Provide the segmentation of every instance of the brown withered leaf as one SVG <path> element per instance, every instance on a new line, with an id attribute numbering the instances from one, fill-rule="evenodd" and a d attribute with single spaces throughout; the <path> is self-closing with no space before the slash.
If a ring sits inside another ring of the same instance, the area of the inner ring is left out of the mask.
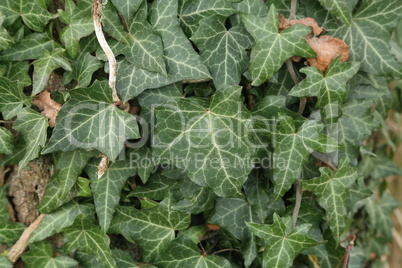
<path id="1" fill-rule="evenodd" d="M 337 38 L 332 37 L 327 35 L 325 35 L 318 37 L 306 37 L 306 40 L 311 47 L 316 52 L 317 56 L 316 58 L 307 59 L 307 63 L 309 66 L 316 67 L 324 73 L 332 60 L 339 56 L 342 62 L 344 62 L 348 59 L 349 53 L 348 45 L 343 41 Z"/>
<path id="2" fill-rule="evenodd" d="M 101 160 L 98 165 L 97 168 L 97 174 L 99 180 L 104 174 L 107 170 L 108 168 L 109 160 L 106 155 L 100 154 L 101 158 Z"/>
<path id="3" fill-rule="evenodd" d="M 279 17 L 279 28 L 281 31 L 284 30 L 289 27 L 296 24 L 303 24 L 310 27 L 312 30 L 314 35 L 317 36 L 324 30 L 318 25 L 318 24 L 315 19 L 307 17 L 305 18 L 293 20 L 289 19 L 286 19 L 283 14 L 280 14 Z"/>
<path id="4" fill-rule="evenodd" d="M 43 115 L 49 118 L 49 125 L 50 127 L 54 127 L 56 118 L 62 106 L 51 98 L 50 92 L 49 92 L 45 90 L 34 98 L 33 103 L 33 104 L 37 105 Z"/>

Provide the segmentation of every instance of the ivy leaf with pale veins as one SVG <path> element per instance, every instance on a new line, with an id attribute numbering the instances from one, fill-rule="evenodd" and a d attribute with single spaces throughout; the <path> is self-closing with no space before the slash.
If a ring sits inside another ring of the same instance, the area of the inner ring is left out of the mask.
<path id="1" fill-rule="evenodd" d="M 3 127 L 0 127 L 0 153 L 3 154 L 11 154 L 13 151 L 13 144 L 14 138 L 11 132 L 7 129 Z"/>
<path id="2" fill-rule="evenodd" d="M 179 25 L 177 15 L 178 4 L 176 0 L 157 0 L 152 3 L 149 18 L 154 30 L 161 36 L 164 47 L 164 56 L 167 64 L 168 76 L 161 74 L 152 72 L 139 68 L 128 61 L 124 60 L 119 64 L 119 68 L 116 87 L 124 102 L 138 95 L 146 89 L 151 88 L 158 88 L 179 81 L 191 79 L 206 79 L 211 78 L 207 68 L 202 62 L 201 58 L 194 50 L 191 44 L 183 32 Z"/>
<path id="3" fill-rule="evenodd" d="M 135 117 L 128 113 L 121 110 L 113 104 L 112 91 L 106 82 L 95 81 L 93 85 L 89 88 L 80 88 L 69 91 L 71 99 L 63 105 L 56 119 L 56 125 L 49 141 L 42 153 L 50 153 L 56 151 L 72 151 L 81 148 L 91 149 L 96 148 L 110 159 L 114 161 L 124 147 L 124 143 L 126 139 L 135 139 L 140 138 L 138 126 Z"/>
<path id="4" fill-rule="evenodd" d="M 18 83 L 23 87 L 24 87 L 28 86 L 32 84 L 31 76 L 27 73 L 29 72 L 30 64 L 28 61 L 24 61 L 14 62 L 6 61 L 8 62 L 1 62 L 0 67 L 0 76 L 3 76 L 7 78 L 11 81 L 14 81 Z"/>
<path id="5" fill-rule="evenodd" d="M 296 256 L 301 252 L 320 243 L 306 235 L 311 227 L 311 224 L 304 224 L 297 226 L 292 230 L 290 219 L 282 219 L 276 214 L 274 214 L 274 222 L 272 225 L 249 223 L 246 224 L 254 234 L 259 237 L 262 238 L 265 243 L 265 248 L 263 254 L 263 268 L 269 268 L 273 267 L 282 268 L 286 268 L 291 267 Z"/>
<path id="6" fill-rule="evenodd" d="M 72 71 L 69 61 L 63 56 L 65 50 L 58 48 L 50 52 L 45 50 L 39 59 L 34 61 L 32 64 L 34 65 L 33 82 L 33 89 L 31 95 L 31 97 L 41 92 L 45 87 L 47 83 L 50 74 L 54 70 L 60 67 L 68 71 Z"/>
<path id="7" fill-rule="evenodd" d="M 205 255 L 201 254 L 200 249 L 188 237 L 184 236 L 180 236 L 169 244 L 169 247 L 161 255 L 160 254 L 155 262 L 158 267 L 171 268 L 183 267 L 200 268 L 228 268 L 232 267 L 231 263 L 226 259 L 222 257 L 215 255 Z"/>
<path id="8" fill-rule="evenodd" d="M 11 119 L 21 112 L 24 105 L 26 106 L 30 106 L 31 101 L 29 97 L 24 94 L 22 86 L 9 80 L 9 79 L 4 77 L 0 77 L 0 110 L 2 113 L 3 117 L 7 120 Z"/>
<path id="9" fill-rule="evenodd" d="M 256 42 L 251 51 L 251 58 L 249 70 L 253 81 L 252 86 L 258 86 L 270 79 L 280 68 L 285 61 L 294 56 L 299 56 L 309 58 L 314 58 L 316 54 L 303 38 L 311 32 L 311 28 L 301 24 L 294 25 L 280 32 L 278 27 L 279 23 L 278 14 L 274 5 L 272 4 L 267 17 L 261 17 L 251 14 L 243 14 L 242 17 L 247 30 L 254 38 Z"/>
<path id="10" fill-rule="evenodd" d="M 199 22 L 203 19 L 212 15 L 218 15 L 222 16 L 227 17 L 237 12 L 237 10 L 232 7 L 230 1 L 224 0 L 191 0 L 187 1 L 184 1 L 180 7 L 179 12 L 180 24 L 187 36 L 190 37 L 194 34 L 199 26 Z"/>
<path id="11" fill-rule="evenodd" d="M 212 97 L 208 106 L 202 98 L 186 98 L 178 99 L 155 108 L 156 121 L 153 152 L 155 156 L 163 160 L 169 160 L 176 166 L 183 169 L 191 180 L 200 186 L 209 187 L 219 196 L 242 196 L 241 187 L 246 180 L 249 173 L 253 167 L 249 162 L 254 153 L 250 140 L 250 134 L 247 130 L 250 119 L 250 112 L 239 102 L 241 87 L 224 87 Z"/>
<path id="12" fill-rule="evenodd" d="M 148 11 L 147 2 L 144 1 L 132 19 L 133 20 L 128 21 L 130 48 L 125 50 L 124 53 L 128 61 L 129 61 L 141 69 L 161 74 L 165 76 L 167 75 L 165 62 L 163 46 L 161 38 L 154 30 L 147 20 Z"/>
<path id="13" fill-rule="evenodd" d="M 94 31 L 94 24 L 92 19 L 91 8 L 92 8 L 91 1 L 82 0 L 77 7 L 72 0 L 65 0 L 65 10 L 58 10 L 59 18 L 61 22 L 68 25 L 62 29 L 60 33 L 60 38 L 65 46 L 68 53 L 74 59 L 79 50 L 79 41 L 80 39 L 89 35 Z"/>
<path id="14" fill-rule="evenodd" d="M 325 153 L 331 152 L 338 149 L 338 143 L 334 140 L 322 134 L 321 132 L 324 126 L 321 122 L 310 120 L 306 121 L 302 126 L 296 129 L 293 119 L 288 116 L 282 115 L 279 119 L 279 125 L 275 134 L 275 141 L 274 154 L 275 164 L 273 172 L 274 190 L 274 199 L 277 200 L 285 194 L 290 189 L 292 185 L 299 177 L 302 170 L 302 166 L 307 160 L 309 155 L 314 151 Z"/>
<path id="15" fill-rule="evenodd" d="M 77 261 L 69 257 L 65 256 L 61 256 L 53 257 L 53 248 L 51 243 L 47 241 L 41 241 L 36 243 L 29 245 L 29 251 L 21 255 L 21 257 L 25 264 L 27 268 L 47 267 L 58 268 L 66 268 L 75 267 L 79 264 Z"/>
<path id="16" fill-rule="evenodd" d="M 18 114 L 17 119 L 14 124 L 14 129 L 19 131 L 22 133 L 24 141 L 26 142 L 24 158 L 19 162 L 19 171 L 28 164 L 28 162 L 38 157 L 41 149 L 45 146 L 47 135 L 48 121 L 46 117 L 35 111 L 29 108 L 23 108 Z"/>
<path id="17" fill-rule="evenodd" d="M 7 0 L 0 1 L 0 12 L 3 12 L 5 16 L 4 26 L 9 26 L 13 24 L 20 16 L 23 22 L 31 29 L 37 32 L 43 32 L 45 27 L 48 22 L 52 17 L 50 13 L 46 10 L 42 8 L 34 1 Z"/>
<path id="18" fill-rule="evenodd" d="M 13 46 L 1 52 L 0 53 L 0 61 L 13 61 L 32 60 L 37 59 L 40 57 L 44 50 L 52 50 L 56 48 L 60 47 L 60 45 L 52 39 L 45 33 L 33 33 L 26 36 L 19 42 Z"/>
<path id="19" fill-rule="evenodd" d="M 14 44 L 15 40 L 14 39 L 7 31 L 2 25 L 5 18 L 4 14 L 0 11 L 0 51 L 6 49 L 10 47 Z"/>
<path id="20" fill-rule="evenodd" d="M 120 20 L 119 14 L 117 12 L 116 7 L 111 3 L 109 2 L 105 5 L 103 5 L 102 14 L 101 21 L 102 19 L 102 30 L 106 32 L 115 39 L 122 43 L 119 44 L 121 45 L 129 45 L 129 38 L 128 34 Z M 108 45 L 112 47 L 110 44 Z"/>
<path id="21" fill-rule="evenodd" d="M 75 220 L 73 225 L 63 229 L 63 236 L 65 243 L 64 248 L 67 253 L 71 253 L 77 250 L 91 255 L 95 255 L 106 267 L 116 268 L 117 267 L 114 259 L 111 253 L 110 246 L 110 241 L 109 237 L 94 224 L 87 219 L 85 215 L 79 215 Z"/>
<path id="22" fill-rule="evenodd" d="M 99 158 L 96 158 L 89 162 L 85 170 L 91 180 L 91 188 L 93 192 L 95 206 L 100 226 L 103 231 L 107 232 L 114 213 L 115 209 L 119 202 L 122 190 L 128 178 L 132 176 L 136 175 L 136 168 L 132 164 L 129 158 L 118 160 L 110 165 L 102 177 L 98 179 L 97 170 L 98 170 Z"/>
<path id="23" fill-rule="evenodd" d="M 3 255 L 0 255 L 0 268 L 13 268 L 13 264 L 9 261 L 8 257 Z"/>
<path id="24" fill-rule="evenodd" d="M 195 33 L 191 38 L 200 50 L 201 57 L 211 72 L 215 86 L 219 88 L 225 85 L 238 85 L 242 74 L 247 70 L 249 57 L 246 49 L 250 48 L 253 43 L 253 39 L 252 38 L 242 25 L 237 25 L 227 30 L 225 26 L 226 17 L 217 15 L 213 15 L 200 21 L 200 25 Z"/>
<path id="25" fill-rule="evenodd" d="M 244 259 L 244 263 L 246 267 L 249 267 L 258 254 L 258 250 L 256 244 L 256 238 L 246 226 L 246 222 L 258 222 L 256 214 L 251 205 L 246 200 L 238 198 L 221 198 L 217 200 L 214 213 L 213 213 L 209 222 L 217 225 L 228 230 L 233 236 L 242 241 L 241 249 Z"/>
<path id="26" fill-rule="evenodd" d="M 332 61 L 325 73 L 323 73 L 318 69 L 314 67 L 306 67 L 301 69 L 300 72 L 304 73 L 308 76 L 294 87 L 289 93 L 289 95 L 300 97 L 311 96 L 318 96 L 318 101 L 316 105 L 320 110 L 322 120 L 327 123 L 334 123 L 342 114 L 341 107 L 345 100 L 346 94 L 346 85 L 349 79 L 356 74 L 361 64 L 349 62 L 342 64 L 340 58 L 338 57 Z"/>
<path id="27" fill-rule="evenodd" d="M 89 52 L 78 55 L 74 62 L 72 71 L 64 72 L 63 83 L 65 84 L 69 83 L 73 79 L 77 81 L 78 83 L 76 87 L 84 87 L 88 86 L 91 82 L 92 78 L 92 74 L 97 70 L 104 66 L 104 63 L 93 56 Z"/>
<path id="28" fill-rule="evenodd" d="M 353 100 L 346 103 L 342 108 L 343 114 L 337 123 L 331 124 L 327 126 L 328 136 L 338 141 L 342 146 L 339 150 L 339 154 L 333 160 L 334 164 L 338 162 L 338 158 L 345 156 L 349 158 L 353 162 L 355 162 L 359 146 L 361 145 L 363 141 L 369 137 L 373 131 L 379 127 L 379 123 L 375 120 L 371 111 L 372 103 L 371 101 Z"/>
<path id="29" fill-rule="evenodd" d="M 321 175 L 320 177 L 307 180 L 303 180 L 303 186 L 309 191 L 313 192 L 318 198 L 319 203 L 326 211 L 326 217 L 330 228 L 336 241 L 339 242 L 341 233 L 342 234 L 346 227 L 345 219 L 347 215 L 346 205 L 345 203 L 349 190 L 355 182 L 357 178 L 357 172 L 356 168 L 349 167 L 349 160 L 344 157 L 335 173 L 328 168 L 320 168 Z"/>
<path id="30" fill-rule="evenodd" d="M 56 210 L 50 213 L 46 214 L 36 229 L 32 233 L 29 242 L 30 243 L 36 242 L 44 239 L 62 231 L 63 228 L 70 226 L 74 223 L 75 218 L 79 215 L 87 215 L 88 218 L 90 215 L 94 215 L 95 212 L 93 204 L 79 204 L 72 200 L 71 202 L 62 206 Z"/>
<path id="31" fill-rule="evenodd" d="M 144 0 L 111 0 L 114 5 L 121 14 L 122 14 L 126 21 L 131 21 L 132 18 L 140 6 L 143 1 Z"/>
<path id="32" fill-rule="evenodd" d="M 340 20 L 347 25 L 350 25 L 351 23 L 352 18 L 351 13 L 352 8 L 350 4 L 349 5 L 348 0 L 319 0 L 319 1 L 323 7 L 327 9 L 330 13 L 337 17 Z"/>
<path id="33" fill-rule="evenodd" d="M 264 0 L 244 0 L 240 2 L 236 2 L 232 3 L 232 6 L 236 8 L 239 11 L 243 13 L 248 13 L 260 16 L 265 16 L 268 12 L 268 7 L 265 2 Z"/>
<path id="34" fill-rule="evenodd" d="M 346 42 L 349 46 L 350 54 L 349 59 L 353 61 L 357 61 L 361 62 L 361 69 L 367 72 L 379 75 L 385 75 L 402 76 L 402 71 L 401 65 L 397 63 L 395 56 L 390 53 L 390 47 L 389 42 L 391 37 L 391 33 L 397 24 L 402 14 L 402 6 L 400 0 L 380 1 L 382 0 L 363 0 L 354 14 L 350 25 L 345 25 L 339 28 L 334 32 L 334 36 Z"/>
<path id="35" fill-rule="evenodd" d="M 392 220 L 391 215 L 394 210 L 395 209 L 400 206 L 400 202 L 394 198 L 388 193 L 384 192 L 380 198 L 376 195 L 372 195 L 371 197 L 367 199 L 365 206 L 365 210 L 366 210 L 369 216 L 370 221 L 373 226 L 373 230 L 377 233 L 378 236 L 383 235 L 388 239 L 392 239 Z"/>
<path id="36" fill-rule="evenodd" d="M 175 232 L 178 230 L 184 230 L 190 225 L 190 216 L 191 215 L 171 210 L 172 200 L 170 196 L 156 206 L 151 208 L 138 210 L 131 207 L 117 207 L 116 211 L 109 229 L 109 233 L 117 233 L 121 234 L 130 241 L 134 241 L 140 245 L 143 250 L 145 261 L 152 261 L 158 256 L 169 246 L 169 242 L 175 238 Z"/>
<path id="37" fill-rule="evenodd" d="M 95 153 L 83 150 L 77 150 L 69 152 L 60 152 L 57 157 L 57 161 L 55 162 L 54 171 L 51 181 L 47 184 L 45 192 L 37 208 L 43 213 L 48 213 L 66 203 L 74 197 L 76 193 L 72 190 L 76 182 L 78 177 L 81 173 L 87 162 Z"/>

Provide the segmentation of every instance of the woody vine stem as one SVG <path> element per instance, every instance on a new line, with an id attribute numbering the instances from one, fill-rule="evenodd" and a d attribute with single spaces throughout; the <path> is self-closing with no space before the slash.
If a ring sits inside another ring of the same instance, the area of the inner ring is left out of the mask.
<path id="1" fill-rule="evenodd" d="M 297 223 L 297 220 L 300 209 L 303 191 L 302 193 L 302 174 L 298 179 L 295 184 L 296 188 L 296 197 L 294 210 L 292 216 L 292 228 L 296 228 L 295 227 Z M 286 61 L 287 68 L 295 84 L 298 84 L 300 81 L 296 73 L 291 59 L 290 59 Z M 291 3 L 290 15 L 290 19 L 292 20 L 296 19 L 297 0 L 292 0 Z M 301 98 L 298 113 L 302 114 L 306 105 L 306 98 Z"/>

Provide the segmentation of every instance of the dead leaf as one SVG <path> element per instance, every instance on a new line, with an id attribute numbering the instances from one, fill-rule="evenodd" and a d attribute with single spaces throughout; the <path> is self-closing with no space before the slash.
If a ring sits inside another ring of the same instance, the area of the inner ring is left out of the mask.
<path id="1" fill-rule="evenodd" d="M 101 160 L 98 165 L 97 168 L 97 174 L 99 180 L 104 174 L 107 171 L 109 162 L 109 157 L 108 159 L 106 155 L 101 154 Z"/>
<path id="2" fill-rule="evenodd" d="M 317 56 L 316 58 L 308 59 L 307 60 L 308 65 L 317 68 L 323 72 L 325 72 L 332 60 L 339 56 L 342 62 L 344 62 L 348 59 L 349 53 L 348 45 L 343 41 L 337 38 L 332 37 L 327 35 L 325 35 L 318 37 L 306 37 L 306 40 L 311 47 L 316 52 Z"/>
<path id="3" fill-rule="evenodd" d="M 205 224 L 206 228 L 207 226 L 208 231 L 218 231 L 220 228 L 220 226 L 213 224 Z"/>
<path id="4" fill-rule="evenodd" d="M 281 31 L 284 30 L 289 27 L 296 24 L 303 24 L 310 27 L 312 30 L 314 35 L 317 36 L 324 30 L 318 25 L 318 24 L 315 19 L 311 18 L 308 17 L 296 20 L 294 20 L 286 19 L 283 14 L 280 14 L 279 17 L 279 28 Z"/>
<path id="5" fill-rule="evenodd" d="M 54 127 L 57 115 L 61 108 L 61 105 L 52 99 L 51 96 L 50 92 L 49 92 L 45 90 L 34 98 L 33 103 L 33 104 L 37 105 L 40 110 L 42 111 L 41 114 L 42 114 L 49 118 L 49 125 L 50 127 Z"/>

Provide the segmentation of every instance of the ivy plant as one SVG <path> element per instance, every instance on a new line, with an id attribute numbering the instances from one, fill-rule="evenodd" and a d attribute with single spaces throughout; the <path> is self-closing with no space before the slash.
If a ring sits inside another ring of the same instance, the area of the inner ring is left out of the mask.
<path id="1" fill-rule="evenodd" d="M 279 267 L 386 267 L 383 256 L 388 253 L 387 245 L 392 239 L 392 224 L 390 216 L 399 203 L 388 193 L 385 176 L 402 175 L 402 170 L 391 160 L 400 139 L 389 128 L 389 111 L 401 113 L 402 41 L 402 2 L 398 0 L 177 0 L 1 0 L 0 5 L 0 142 L 1 164 L 6 170 L 0 180 L 0 267 L 12 267 L 17 261 L 28 267 L 156 267 L 160 268 L 181 267 Z M 27 223 L 14 215 L 20 215 L 9 188 L 17 174 L 29 174 L 36 159 L 47 159 L 52 173 L 50 180 L 37 186 L 46 190 L 35 193 L 25 202 L 36 202 L 37 221 Z"/>

